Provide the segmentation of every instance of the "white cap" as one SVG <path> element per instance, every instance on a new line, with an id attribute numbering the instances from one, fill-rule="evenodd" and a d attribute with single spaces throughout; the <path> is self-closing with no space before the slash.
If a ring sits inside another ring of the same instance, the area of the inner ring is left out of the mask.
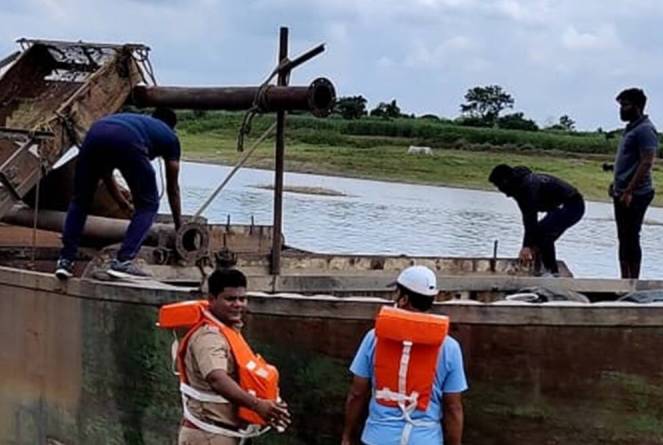
<path id="1" fill-rule="evenodd" d="M 432 270 L 425 266 L 415 265 L 404 269 L 399 275 L 394 284 L 398 283 L 412 292 L 422 295 L 434 297 L 438 294 L 436 275 Z"/>

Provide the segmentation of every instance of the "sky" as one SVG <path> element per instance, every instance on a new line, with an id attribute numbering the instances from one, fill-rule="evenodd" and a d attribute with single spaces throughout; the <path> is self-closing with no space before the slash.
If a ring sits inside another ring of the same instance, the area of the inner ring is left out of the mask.
<path id="1" fill-rule="evenodd" d="M 658 31 L 663 20 L 663 1 L 653 0 L 190 0 L 0 0 L 0 53 L 4 56 L 16 50 L 15 39 L 21 37 L 147 44 L 152 48 L 151 57 L 160 85 L 258 85 L 273 69 L 276 59 L 279 26 L 290 27 L 290 54 L 294 56 L 324 41 L 328 51 L 294 72 L 290 84 L 305 85 L 318 76 L 328 77 L 335 84 L 338 96 L 363 95 L 372 107 L 395 98 L 403 112 L 457 118 L 465 91 L 475 86 L 498 84 L 515 98 L 514 112 L 519 110 L 542 125 L 553 124 L 564 113 L 576 121 L 579 130 L 612 129 L 621 126 L 614 97 L 621 89 L 636 86 L 644 89 L 649 99 L 647 111 L 659 128 L 663 128 L 663 33 Z"/>

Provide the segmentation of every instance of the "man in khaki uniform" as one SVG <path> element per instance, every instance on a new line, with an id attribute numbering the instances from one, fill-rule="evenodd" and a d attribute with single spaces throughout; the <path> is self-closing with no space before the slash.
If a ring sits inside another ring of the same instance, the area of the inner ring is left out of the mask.
<path id="1" fill-rule="evenodd" d="M 228 342 L 215 326 L 205 325 L 191 335 L 184 358 L 184 363 L 190 386 L 199 391 L 209 393 L 215 393 L 226 399 L 228 403 L 201 402 L 187 397 L 187 407 L 193 416 L 202 421 L 228 430 L 237 431 L 243 426 L 237 415 L 238 406 L 244 406 L 256 412 L 273 426 L 278 427 L 287 426 L 290 422 L 290 416 L 286 404 L 258 398 L 241 388 L 238 383 L 236 364 Z M 245 275 L 240 270 L 230 269 L 214 271 L 208 278 L 210 312 L 220 321 L 226 325 L 238 330 L 243 326 L 243 317 L 247 308 L 246 288 L 247 282 Z M 201 430 L 187 420 L 183 419 L 179 435 L 178 445 L 236 445 L 240 443 L 239 439 L 211 433 Z"/>

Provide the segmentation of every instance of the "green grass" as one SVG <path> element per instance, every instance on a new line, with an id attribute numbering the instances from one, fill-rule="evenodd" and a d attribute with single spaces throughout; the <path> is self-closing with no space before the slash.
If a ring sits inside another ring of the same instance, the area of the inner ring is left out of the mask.
<path id="1" fill-rule="evenodd" d="M 299 115 L 289 117 L 287 131 L 286 170 L 292 171 L 366 178 L 372 179 L 493 190 L 487 179 L 490 171 L 496 164 L 503 163 L 527 166 L 533 170 L 559 176 L 577 187 L 587 199 L 606 201 L 611 174 L 602 171 L 601 163 L 612 160 L 618 138 L 606 139 L 603 134 L 591 133 L 566 134 L 463 127 L 447 123 L 432 123 L 426 120 L 406 119 L 387 121 L 364 119 L 357 121 L 347 121 L 339 119 L 317 119 Z M 198 118 L 185 114 L 180 129 L 185 159 L 189 160 L 225 164 L 235 164 L 242 154 L 236 151 L 236 137 L 243 115 L 234 113 L 214 113 Z M 273 168 L 273 140 L 264 142 L 246 165 L 256 168 Z M 269 117 L 260 117 L 255 120 L 251 137 L 245 144 L 246 149 L 272 121 Z M 407 155 L 407 146 L 412 145 L 432 145 L 434 156 Z M 663 184 L 663 171 L 655 166 L 655 181 Z M 655 199 L 656 205 L 663 205 L 663 194 Z"/>

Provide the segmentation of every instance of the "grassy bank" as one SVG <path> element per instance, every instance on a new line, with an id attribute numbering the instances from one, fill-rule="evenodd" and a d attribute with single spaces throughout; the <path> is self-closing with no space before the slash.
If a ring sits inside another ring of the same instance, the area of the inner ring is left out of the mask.
<path id="1" fill-rule="evenodd" d="M 461 127 L 443 123 L 431 124 L 418 122 L 384 121 L 353 122 L 365 126 L 362 134 L 349 133 L 352 122 L 333 119 L 322 120 L 293 115 L 289 120 L 286 159 L 286 170 L 291 171 L 481 189 L 493 189 L 486 179 L 490 171 L 498 163 L 525 165 L 536 171 L 546 172 L 561 177 L 578 187 L 587 199 L 606 201 L 611 174 L 602 171 L 601 164 L 612 159 L 618 139 L 594 133 L 562 134 Z M 183 119 L 180 132 L 186 160 L 226 164 L 235 164 L 242 154 L 236 151 L 236 136 L 241 120 L 241 114 L 214 114 L 203 117 Z M 257 168 L 273 168 L 273 144 L 266 142 L 254 154 L 246 166 Z M 403 129 L 418 126 L 442 134 L 435 140 L 418 136 L 404 136 L 409 130 Z M 409 144 L 428 145 L 434 148 L 432 156 L 408 155 L 406 151 Z M 271 122 L 267 117 L 255 122 L 252 135 L 255 139 Z M 655 178 L 659 184 L 663 184 L 663 170 L 656 166 Z M 663 205 L 663 194 L 656 198 L 656 205 Z"/>

